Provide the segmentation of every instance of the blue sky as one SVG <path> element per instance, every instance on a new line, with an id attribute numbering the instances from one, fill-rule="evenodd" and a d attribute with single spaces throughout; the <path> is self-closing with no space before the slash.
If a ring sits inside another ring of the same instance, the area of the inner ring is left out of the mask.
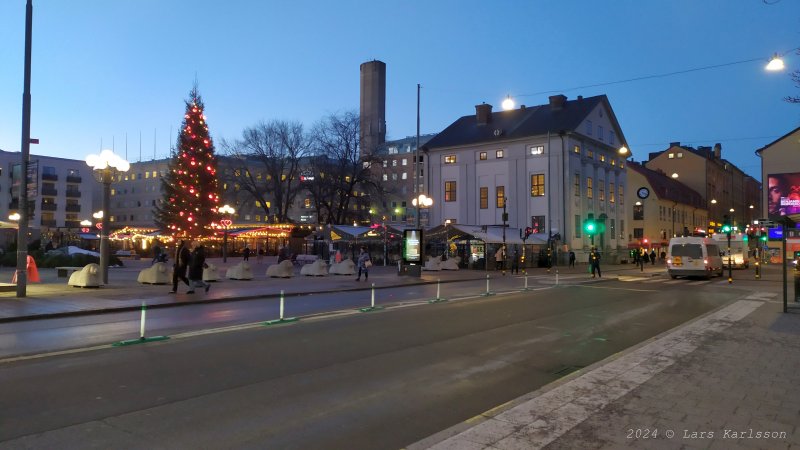
<path id="1" fill-rule="evenodd" d="M 387 127 L 390 140 L 416 134 L 416 83 L 422 84 L 421 132 L 438 132 L 462 115 L 474 114 L 474 105 L 487 101 L 497 108 L 508 93 L 525 105 L 543 104 L 556 90 L 570 97 L 607 94 L 637 161 L 675 141 L 695 146 L 722 143 L 724 157 L 759 179 L 760 165 L 753 151 L 799 126 L 800 106 L 783 102 L 784 95 L 800 95 L 787 73 L 800 67 L 800 55 L 787 54 L 787 72 L 767 73 L 762 68 L 771 54 L 800 47 L 800 0 L 781 0 L 769 6 L 761 0 L 552 0 L 264 1 L 227 0 L 34 0 L 32 103 L 32 136 L 40 139 L 32 153 L 81 159 L 105 146 L 125 155 L 132 161 L 138 161 L 141 137 L 142 159 L 166 156 L 183 117 L 183 103 L 196 77 L 205 102 L 210 130 L 215 140 L 239 138 L 243 129 L 265 119 L 300 120 L 307 128 L 328 114 L 359 108 L 359 64 L 376 58 L 387 63 Z M 0 150 L 20 150 L 25 0 L 2 0 L 0 12 Z M 571 88 L 751 59 L 765 60 L 655 79 L 578 89 Z"/>

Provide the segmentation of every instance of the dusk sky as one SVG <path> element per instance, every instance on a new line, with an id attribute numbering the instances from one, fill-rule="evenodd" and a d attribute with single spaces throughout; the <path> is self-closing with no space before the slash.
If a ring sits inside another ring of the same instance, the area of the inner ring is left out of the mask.
<path id="1" fill-rule="evenodd" d="M 529 106 L 546 103 L 547 97 L 561 92 L 571 98 L 607 94 L 637 162 L 677 141 L 694 146 L 722 143 L 723 157 L 760 179 L 760 162 L 753 152 L 799 126 L 800 106 L 783 102 L 785 95 L 800 95 L 788 74 L 800 67 L 800 57 L 792 50 L 800 46 L 800 0 L 610 0 L 516 1 L 494 0 L 388 1 L 102 0 L 34 0 L 31 135 L 41 141 L 30 150 L 36 154 L 82 159 L 104 147 L 125 155 L 132 161 L 146 160 L 166 157 L 181 124 L 186 99 L 196 77 L 205 104 L 210 131 L 215 141 L 237 139 L 245 127 L 274 119 L 301 121 L 308 129 L 325 115 L 359 108 L 359 64 L 376 58 L 387 63 L 387 139 L 396 139 L 416 134 L 416 84 L 422 84 L 421 133 L 437 133 L 462 115 L 475 114 L 474 106 L 484 101 L 498 109 L 506 94 Z M 20 151 L 23 74 L 25 0 L 2 0 L 0 10 L 0 150 Z M 755 59 L 759 60 L 669 76 L 591 87 L 587 86 Z M 765 72 L 764 67 L 772 53 L 786 53 L 784 73 Z"/>

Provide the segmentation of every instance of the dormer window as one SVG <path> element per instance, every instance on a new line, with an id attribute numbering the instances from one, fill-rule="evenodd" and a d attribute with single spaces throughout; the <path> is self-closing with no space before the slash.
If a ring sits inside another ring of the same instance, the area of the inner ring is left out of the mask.
<path id="1" fill-rule="evenodd" d="M 446 164 L 455 164 L 456 162 L 456 155 L 446 155 L 444 158 L 445 165 Z"/>

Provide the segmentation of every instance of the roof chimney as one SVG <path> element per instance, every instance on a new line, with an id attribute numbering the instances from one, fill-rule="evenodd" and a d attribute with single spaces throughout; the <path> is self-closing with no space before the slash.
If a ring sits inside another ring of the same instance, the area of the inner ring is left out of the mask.
<path id="1" fill-rule="evenodd" d="M 583 96 L 582 95 L 578 95 L 577 98 L 578 101 L 582 101 L 583 100 Z"/>
<path id="2" fill-rule="evenodd" d="M 679 141 L 677 142 L 670 142 L 669 147 L 680 147 L 681 143 Z"/>
<path id="3" fill-rule="evenodd" d="M 484 125 L 488 124 L 491 120 L 492 110 L 492 105 L 488 104 L 484 103 L 475 106 L 476 110 L 476 116 L 478 125 Z"/>
<path id="4" fill-rule="evenodd" d="M 721 159 L 721 145 L 720 143 L 716 143 L 713 148 L 714 156 L 717 159 Z"/>
<path id="5" fill-rule="evenodd" d="M 549 95 L 549 99 L 551 110 L 555 111 L 563 109 L 566 101 L 567 97 L 561 94 L 558 95 L 550 96 Z"/>

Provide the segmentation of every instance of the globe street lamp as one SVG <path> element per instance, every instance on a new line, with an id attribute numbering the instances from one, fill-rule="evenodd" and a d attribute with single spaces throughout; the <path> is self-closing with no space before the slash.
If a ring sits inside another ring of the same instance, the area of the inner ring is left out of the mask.
<path id="1" fill-rule="evenodd" d="M 232 225 L 232 221 L 230 218 L 226 218 L 221 220 L 220 222 L 223 227 L 223 249 L 222 247 L 223 255 L 223 262 L 227 262 L 227 246 L 228 228 Z M 235 213 L 235 209 L 226 204 L 221 207 L 218 210 L 219 213 L 227 215 L 229 217 L 232 217 Z"/>
<path id="2" fill-rule="evenodd" d="M 17 223 L 19 227 L 19 222 L 21 218 L 21 215 L 18 213 L 16 212 L 9 215 L 8 218 L 10 220 Z M 15 237 L 15 243 L 18 243 L 18 237 Z"/>
<path id="3" fill-rule="evenodd" d="M 412 200 L 412 205 L 416 207 L 416 211 L 417 215 L 416 220 L 416 227 L 420 228 L 421 224 L 420 223 L 420 208 L 426 208 L 432 206 L 433 202 L 432 198 L 428 197 L 424 194 L 420 194 L 420 195 Z"/>
<path id="4" fill-rule="evenodd" d="M 87 156 L 86 161 L 87 165 L 92 168 L 95 179 L 103 184 L 102 213 L 102 218 L 100 246 L 100 263 L 103 283 L 108 285 L 109 245 L 108 240 L 110 211 L 110 198 L 111 184 L 118 175 L 128 171 L 130 167 L 130 163 L 123 158 L 109 150 L 102 150 L 99 155 L 91 154 Z"/>

